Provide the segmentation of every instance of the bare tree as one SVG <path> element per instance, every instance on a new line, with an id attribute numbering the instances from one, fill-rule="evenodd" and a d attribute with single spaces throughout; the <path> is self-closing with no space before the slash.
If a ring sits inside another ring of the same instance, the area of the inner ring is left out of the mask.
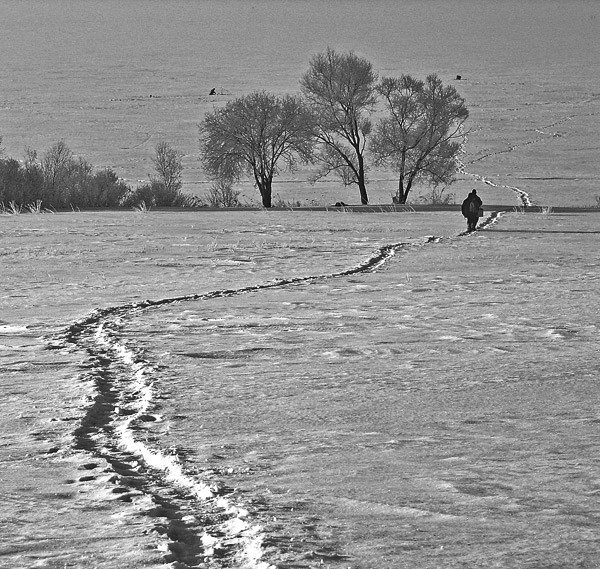
<path id="1" fill-rule="evenodd" d="M 201 158 L 204 169 L 213 179 L 228 182 L 238 181 L 245 175 L 252 176 L 260 192 L 263 206 L 269 208 L 272 204 L 272 184 L 274 176 L 279 173 L 282 160 L 288 169 L 293 170 L 298 160 L 307 163 L 311 160 L 314 137 L 311 113 L 307 110 L 300 98 L 288 95 L 281 97 L 263 91 L 250 94 L 228 102 L 225 107 L 206 114 L 203 123 L 199 124 Z"/>
<path id="2" fill-rule="evenodd" d="M 169 195 L 174 195 L 178 194 L 182 186 L 182 173 L 183 169 L 182 160 L 182 155 L 173 148 L 166 141 L 160 141 L 155 148 L 155 153 L 152 159 L 155 169 L 159 176 L 160 181 L 164 184 L 166 190 Z"/>
<path id="3" fill-rule="evenodd" d="M 338 174 L 345 185 L 357 184 L 359 188 L 361 203 L 367 204 L 365 153 L 366 140 L 371 130 L 371 122 L 364 114 L 374 107 L 377 99 L 376 87 L 377 77 L 369 60 L 356 56 L 353 52 L 341 55 L 329 47 L 327 52 L 315 55 L 311 60 L 309 69 L 301 79 L 301 87 L 304 95 L 310 102 L 315 113 L 318 127 L 317 136 L 320 143 L 320 151 L 317 156 L 322 166 L 317 175 L 316 180 L 333 172 Z"/>
<path id="4" fill-rule="evenodd" d="M 399 78 L 383 78 L 377 89 L 382 95 L 389 115 L 378 122 L 373 133 L 370 149 L 375 157 L 375 164 L 389 166 L 400 175 L 395 201 L 402 204 L 406 203 L 408 195 L 416 181 L 426 181 L 435 187 L 440 184 L 450 185 L 455 179 L 461 145 L 464 139 L 463 126 L 469 114 L 464 101 L 453 86 L 444 86 L 436 74 L 427 76 L 425 83 L 405 74 Z"/>
<path id="5" fill-rule="evenodd" d="M 44 153 L 41 163 L 44 176 L 44 180 L 48 191 L 52 194 L 60 190 L 60 186 L 64 184 L 68 176 L 74 161 L 73 153 L 64 141 L 60 140 L 54 144 Z"/>

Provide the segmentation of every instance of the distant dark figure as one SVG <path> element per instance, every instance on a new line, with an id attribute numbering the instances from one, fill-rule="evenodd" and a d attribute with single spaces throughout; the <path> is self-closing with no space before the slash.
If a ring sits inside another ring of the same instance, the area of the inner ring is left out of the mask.
<path id="1" fill-rule="evenodd" d="M 461 210 L 462 214 L 467 220 L 467 231 L 470 232 L 475 231 L 477 225 L 478 219 L 481 215 L 482 211 L 482 201 L 476 193 L 476 189 L 473 189 L 462 203 Z"/>
<path id="2" fill-rule="evenodd" d="M 209 96 L 217 95 L 216 94 L 216 89 L 214 88 L 212 88 L 209 94 Z"/>
<path id="3" fill-rule="evenodd" d="M 460 81 L 462 78 L 462 76 L 461 75 L 457 75 L 456 78 L 456 80 Z"/>
<path id="4" fill-rule="evenodd" d="M 335 207 L 344 207 L 348 204 L 343 203 L 345 202 L 340 201 L 335 203 Z"/>

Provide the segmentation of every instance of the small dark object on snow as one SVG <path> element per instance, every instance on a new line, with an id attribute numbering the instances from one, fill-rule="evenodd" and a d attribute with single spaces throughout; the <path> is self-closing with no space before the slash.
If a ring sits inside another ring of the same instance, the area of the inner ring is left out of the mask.
<path id="1" fill-rule="evenodd" d="M 214 88 L 212 88 L 209 94 L 209 96 L 216 95 L 216 89 Z"/>

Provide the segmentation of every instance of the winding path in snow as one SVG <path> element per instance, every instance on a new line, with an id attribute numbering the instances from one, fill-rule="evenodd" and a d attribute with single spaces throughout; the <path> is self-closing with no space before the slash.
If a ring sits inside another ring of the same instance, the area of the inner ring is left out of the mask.
<path id="1" fill-rule="evenodd" d="M 148 442 L 138 434 L 144 432 L 144 424 L 161 420 L 160 416 L 153 413 L 153 402 L 159 392 L 155 386 L 160 370 L 146 359 L 142 350 L 122 340 L 119 333 L 128 318 L 142 311 L 170 304 L 240 295 L 280 287 L 377 271 L 401 249 L 437 241 L 436 237 L 428 237 L 418 244 L 399 243 L 382 247 L 366 260 L 353 268 L 337 273 L 277 280 L 258 285 L 156 300 L 148 300 L 96 310 L 71 325 L 64 334 L 63 341 L 87 352 L 89 361 L 84 378 L 94 382 L 95 396 L 81 424 L 75 431 L 75 448 L 105 459 L 113 468 L 121 500 L 130 501 L 141 495 L 149 497 L 156 507 L 148 514 L 168 522 L 157 522 L 157 528 L 166 535 L 166 562 L 176 561 L 183 567 L 196 567 L 208 558 L 234 560 L 241 566 L 259 569 L 266 569 L 269 565 L 261 560 L 263 535 L 260 527 L 248 521 L 249 511 L 228 497 L 229 490 L 214 481 L 203 481 L 200 476 L 186 471 L 179 457 Z"/>
<path id="2" fill-rule="evenodd" d="M 122 339 L 121 330 L 129 318 L 143 311 L 171 304 L 256 293 L 269 289 L 375 272 L 401 251 L 439 242 L 440 237 L 428 236 L 416 243 L 401 243 L 385 245 L 360 264 L 340 272 L 275 280 L 253 286 L 154 300 L 147 300 L 95 310 L 68 327 L 62 338 L 62 343 L 75 346 L 88 354 L 87 370 L 81 378 L 93 381 L 95 396 L 80 426 L 76 430 L 74 447 L 108 462 L 115 474 L 115 490 L 123 501 L 133 501 L 140 496 L 149 498 L 154 507 L 146 513 L 157 519 L 156 530 L 165 536 L 165 562 L 178 562 L 180 567 L 197 567 L 208 560 L 225 565 L 235 562 L 239 566 L 255 569 L 266 569 L 270 566 L 262 558 L 263 529 L 250 520 L 250 511 L 230 497 L 231 491 L 218 482 L 203 480 L 200 475 L 186 470 L 179 456 L 148 441 L 148 432 L 143 426 L 162 419 L 153 409 L 159 392 L 157 385 L 161 370 L 147 359 L 142 349 Z M 498 221 L 503 213 L 492 212 L 480 225 L 482 229 Z M 476 235 L 463 232 L 459 237 Z"/>

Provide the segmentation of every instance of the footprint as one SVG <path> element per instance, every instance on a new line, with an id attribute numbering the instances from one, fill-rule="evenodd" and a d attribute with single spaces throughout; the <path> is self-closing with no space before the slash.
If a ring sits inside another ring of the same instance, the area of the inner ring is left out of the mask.
<path id="1" fill-rule="evenodd" d="M 153 415 L 147 414 L 143 414 L 138 417 L 139 421 L 146 422 L 156 422 L 161 421 L 161 417 Z"/>
<path id="2" fill-rule="evenodd" d="M 78 481 L 81 482 L 87 482 L 91 481 L 96 480 L 96 476 L 92 475 L 87 475 L 89 476 L 83 476 L 79 477 Z"/>

